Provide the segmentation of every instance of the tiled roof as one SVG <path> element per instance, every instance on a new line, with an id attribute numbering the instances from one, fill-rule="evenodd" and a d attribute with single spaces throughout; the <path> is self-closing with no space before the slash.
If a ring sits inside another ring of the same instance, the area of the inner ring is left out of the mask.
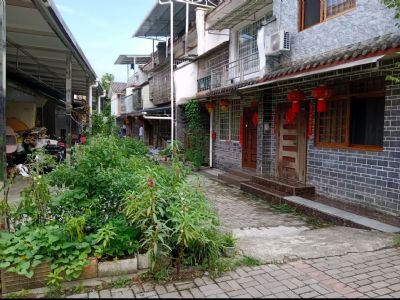
<path id="1" fill-rule="evenodd" d="M 127 86 L 127 84 L 123 82 L 112 82 L 110 86 L 111 91 L 115 93 L 123 93 Z"/>
<path id="2" fill-rule="evenodd" d="M 392 51 L 392 52 L 399 51 L 400 43 L 400 33 L 393 33 L 384 35 L 371 39 L 327 52 L 302 60 L 294 61 L 287 64 L 281 64 L 258 81 L 259 83 L 264 82 L 278 78 L 310 71 L 316 69 L 324 68 L 344 63 L 361 59 L 385 54 Z"/>

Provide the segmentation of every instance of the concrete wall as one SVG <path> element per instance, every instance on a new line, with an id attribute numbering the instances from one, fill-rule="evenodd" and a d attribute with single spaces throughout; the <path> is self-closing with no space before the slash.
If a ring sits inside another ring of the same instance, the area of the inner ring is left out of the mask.
<path id="1" fill-rule="evenodd" d="M 150 91 L 149 84 L 146 84 L 146 85 L 142 87 L 142 91 L 141 91 L 143 107 L 144 109 L 149 108 L 155 107 L 154 106 L 153 102 L 150 101 Z"/>
<path id="2" fill-rule="evenodd" d="M 181 67 L 175 71 L 174 75 L 175 93 L 175 97 L 178 105 L 184 104 L 187 100 L 196 96 L 197 90 L 197 78 L 198 66 L 197 62 L 193 62 Z"/>
<path id="3" fill-rule="evenodd" d="M 113 115 L 118 117 L 120 114 L 120 95 L 116 94 L 113 93 L 111 97 L 111 115 Z"/>

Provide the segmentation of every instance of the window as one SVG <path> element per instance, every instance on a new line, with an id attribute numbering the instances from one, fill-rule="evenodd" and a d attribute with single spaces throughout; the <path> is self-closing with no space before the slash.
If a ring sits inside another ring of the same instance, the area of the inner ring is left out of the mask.
<path id="1" fill-rule="evenodd" d="M 300 30 L 303 30 L 326 20 L 349 10 L 356 6 L 356 0 L 300 0 Z"/>
<path id="2" fill-rule="evenodd" d="M 230 100 L 229 110 L 223 111 L 219 105 L 219 140 L 228 140 L 239 141 L 240 129 L 240 100 Z"/>
<path id="3" fill-rule="evenodd" d="M 260 20 L 244 27 L 238 32 L 238 55 L 239 59 L 258 53 L 257 40 L 257 33 L 263 19 L 260 19 Z"/>
<path id="4" fill-rule="evenodd" d="M 384 107 L 385 103 L 384 86 L 384 79 L 373 79 L 368 81 L 357 81 L 350 84 L 344 84 L 333 87 L 333 91 L 334 95 L 332 99 L 327 101 L 327 111 L 323 113 L 319 113 L 317 119 L 317 129 L 316 140 L 317 146 L 365 148 L 367 150 L 381 149 L 383 145 L 384 119 Z"/>

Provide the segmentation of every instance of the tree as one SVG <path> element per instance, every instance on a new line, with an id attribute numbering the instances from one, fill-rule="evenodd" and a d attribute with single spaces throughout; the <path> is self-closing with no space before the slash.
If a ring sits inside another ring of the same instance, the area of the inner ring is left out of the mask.
<path id="1" fill-rule="evenodd" d="M 101 84 L 104 89 L 105 89 L 107 94 L 108 94 L 110 88 L 111 82 L 113 82 L 115 78 L 113 74 L 109 73 L 107 73 L 103 75 L 101 79 Z"/>
<path id="2" fill-rule="evenodd" d="M 111 115 L 111 102 L 109 98 L 108 99 L 108 94 L 110 87 L 111 83 L 113 82 L 115 78 L 113 74 L 109 73 L 107 73 L 103 75 L 101 79 L 101 84 L 103 88 L 106 92 L 106 97 L 104 98 L 103 107 L 103 114 L 108 116 Z"/>

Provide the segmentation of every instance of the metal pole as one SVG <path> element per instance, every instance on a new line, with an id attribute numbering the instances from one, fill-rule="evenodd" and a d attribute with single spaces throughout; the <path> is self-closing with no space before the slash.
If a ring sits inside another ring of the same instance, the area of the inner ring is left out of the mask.
<path id="1" fill-rule="evenodd" d="M 213 167 L 213 142 L 212 138 L 213 128 L 213 118 L 214 114 L 213 110 L 210 114 L 210 133 L 209 154 L 210 155 L 209 159 L 209 163 L 211 168 Z"/>
<path id="2" fill-rule="evenodd" d="M 0 188 L 6 185 L 7 181 L 6 158 L 6 11 L 5 9 L 6 5 L 5 0 L 0 0 L 0 65 Z"/>
<path id="3" fill-rule="evenodd" d="M 184 56 L 187 57 L 188 53 L 188 38 L 189 22 L 189 4 L 187 1 L 186 6 L 186 18 L 185 35 L 185 52 Z"/>
<path id="4" fill-rule="evenodd" d="M 175 110 L 174 103 L 174 68 L 173 70 L 174 64 L 174 45 L 173 41 L 174 33 L 174 5 L 172 0 L 170 3 L 170 89 L 171 95 L 170 93 L 171 101 L 171 144 L 173 148 L 174 140 L 175 119 L 175 115 L 174 110 Z"/>
<path id="5" fill-rule="evenodd" d="M 66 141 L 67 153 L 66 158 L 68 163 L 70 160 L 71 151 L 72 145 L 72 129 L 71 125 L 72 109 L 72 58 L 71 53 L 67 54 L 66 65 Z"/>

